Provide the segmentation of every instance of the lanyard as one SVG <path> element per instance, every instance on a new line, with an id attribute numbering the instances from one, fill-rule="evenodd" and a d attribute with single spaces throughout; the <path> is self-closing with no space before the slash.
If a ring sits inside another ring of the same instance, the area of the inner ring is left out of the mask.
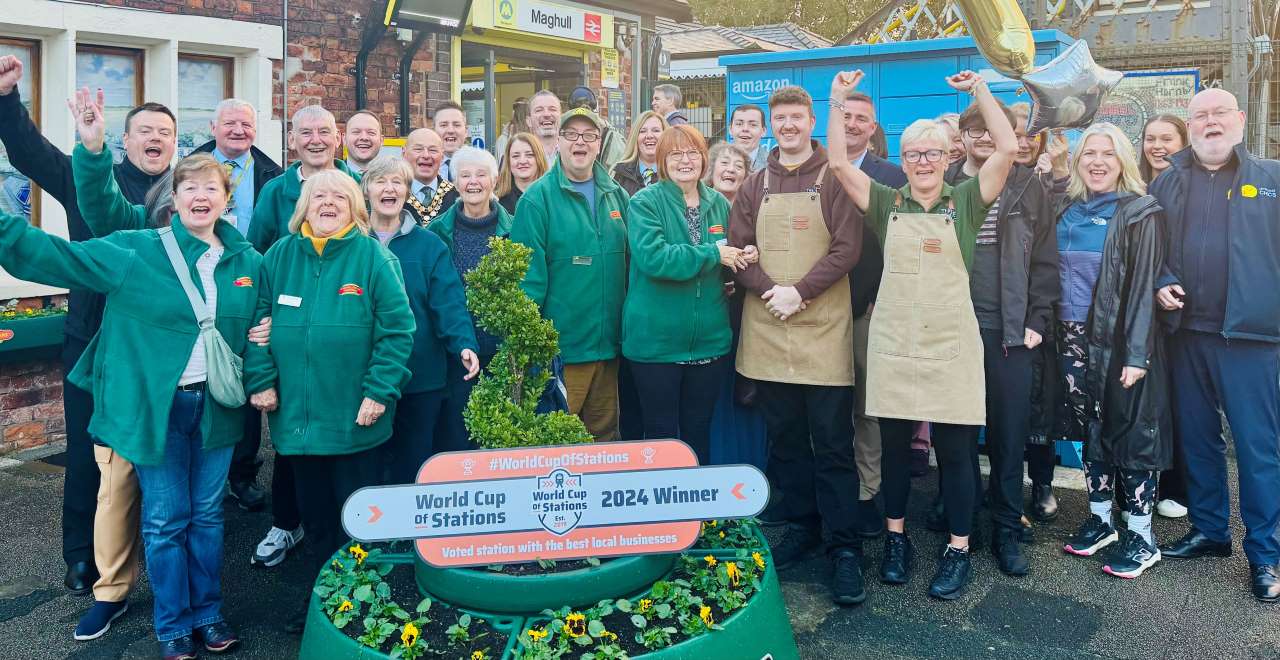
<path id="1" fill-rule="evenodd" d="M 239 174 L 231 181 L 230 185 L 231 193 L 228 202 L 228 207 L 233 207 L 235 202 L 235 193 L 243 178 L 248 169 L 253 165 L 253 156 L 250 154 L 244 166 L 239 168 Z M 235 164 L 235 161 L 228 160 L 226 164 Z"/>

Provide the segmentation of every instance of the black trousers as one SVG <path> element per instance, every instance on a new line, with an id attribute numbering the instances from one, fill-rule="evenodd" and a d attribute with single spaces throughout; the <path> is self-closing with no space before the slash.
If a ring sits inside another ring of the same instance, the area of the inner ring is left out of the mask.
<path id="1" fill-rule="evenodd" d="M 292 457 L 277 453 L 275 458 L 271 486 L 272 516 L 272 526 L 289 531 L 295 529 L 302 523 L 302 517 L 299 508 L 295 474 L 292 465 Z"/>
<path id="2" fill-rule="evenodd" d="M 67 440 L 62 525 L 62 555 L 67 566 L 80 561 L 93 563 L 93 527 L 100 477 L 100 473 L 94 458 L 93 443 L 88 427 L 94 408 L 92 393 L 74 386 L 64 378 L 63 385 L 64 414 Z M 69 374 L 87 346 L 87 342 L 68 336 L 64 340 L 62 355 L 64 374 Z"/>
<path id="3" fill-rule="evenodd" d="M 621 359 L 619 364 L 618 387 L 619 409 L 619 435 L 621 440 L 640 440 L 646 438 L 642 398 L 638 386 L 637 380 L 629 360 Z"/>
<path id="4" fill-rule="evenodd" d="M 1048 485 L 1052 483 L 1057 458 L 1055 444 L 1042 445 L 1028 443 L 1026 449 L 1027 470 L 1033 485 Z"/>
<path id="5" fill-rule="evenodd" d="M 442 407 L 436 422 L 432 449 L 433 453 L 445 451 L 464 451 L 474 449 L 464 423 L 463 414 L 472 390 L 478 381 L 479 375 L 469 381 L 464 379 L 465 373 L 458 359 L 449 357 Z M 494 355 L 480 356 L 482 372 L 487 367 Z"/>
<path id="6" fill-rule="evenodd" d="M 950 533 L 956 536 L 970 536 L 977 497 L 973 466 L 977 437 L 977 426 L 932 423 L 931 442 L 939 464 L 941 494 Z M 911 440 L 917 421 L 880 418 L 882 446 L 882 492 L 884 497 L 886 518 L 901 519 L 906 517 L 910 488 Z"/>
<path id="7" fill-rule="evenodd" d="M 996 525 L 1010 529 L 1020 529 L 1023 512 L 1023 460 L 1027 441 L 1031 428 L 1031 403 L 1033 352 L 1023 346 L 1003 347 L 1000 331 L 983 329 L 981 335 L 983 341 L 987 407 L 986 442 L 991 463 L 989 486 L 992 498 L 992 518 Z"/>
<path id="8" fill-rule="evenodd" d="M 341 524 L 341 510 L 348 497 L 358 489 L 377 484 L 384 454 L 383 447 L 379 446 L 356 453 L 341 455 L 291 455 L 288 461 L 294 470 L 296 495 L 306 532 L 308 571 L 306 575 L 318 573 L 335 551 L 349 539 Z"/>
<path id="9" fill-rule="evenodd" d="M 259 451 L 261 446 L 263 422 L 262 413 L 251 405 L 247 404 L 243 408 L 244 418 L 243 437 L 235 446 L 228 475 L 229 481 L 233 483 L 256 482 L 261 462 L 259 458 Z"/>
<path id="10" fill-rule="evenodd" d="M 414 484 L 421 465 L 436 452 L 434 439 L 438 421 L 444 409 L 448 397 L 443 389 L 402 395 L 396 407 L 391 438 L 383 445 L 383 464 L 380 483 L 389 484 Z"/>
<path id="11" fill-rule="evenodd" d="M 643 363 L 624 360 L 629 366 L 639 397 L 643 423 L 643 439 L 678 438 L 691 446 L 697 455 L 700 465 L 710 465 L 711 426 L 716 404 L 726 372 L 727 359 L 722 357 L 704 365 L 686 365 L 671 363 Z"/>
<path id="12" fill-rule="evenodd" d="M 805 526 L 817 531 L 824 523 L 831 536 L 829 550 L 833 552 L 842 548 L 860 548 L 861 542 L 856 532 L 856 516 L 859 492 L 859 484 L 852 443 L 853 392 L 851 387 L 805 385 L 760 381 L 758 385 L 757 406 L 765 422 L 770 446 L 770 460 L 785 495 L 783 503 L 790 524 Z"/>

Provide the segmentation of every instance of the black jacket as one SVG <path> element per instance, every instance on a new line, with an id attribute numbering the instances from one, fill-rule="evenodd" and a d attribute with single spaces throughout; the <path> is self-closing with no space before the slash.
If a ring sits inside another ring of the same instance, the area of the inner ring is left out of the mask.
<path id="1" fill-rule="evenodd" d="M 861 254 L 858 262 L 850 273 L 851 299 L 854 318 L 859 318 L 865 314 L 868 307 L 875 301 L 882 278 L 883 258 L 879 240 L 868 224 L 864 229 Z M 860 169 L 876 182 L 897 189 L 907 185 L 908 181 L 901 168 L 867 150 L 862 162 Z"/>
<path id="2" fill-rule="evenodd" d="M 1055 229 L 1056 217 L 1051 196 L 1042 179 L 1030 168 L 1015 165 L 999 198 L 998 222 L 1001 257 L 1000 299 L 1002 322 L 1002 343 L 1005 347 L 1024 345 L 1026 328 L 1046 337 L 1052 334 L 1051 316 L 1054 305 L 1060 297 L 1060 283 L 1057 242 Z M 946 173 L 947 183 L 954 185 L 968 178 L 963 173 L 963 160 L 952 165 Z"/>
<path id="3" fill-rule="evenodd" d="M 612 177 L 626 192 L 629 197 L 633 196 L 646 187 L 644 180 L 639 167 L 638 160 L 633 160 L 629 161 L 620 161 L 613 168 L 612 173 Z"/>
<path id="4" fill-rule="evenodd" d="M 250 152 L 253 160 L 254 174 L 254 199 L 257 200 L 264 185 L 269 181 L 277 177 L 283 172 L 283 168 L 279 165 L 266 154 L 260 150 L 256 146 L 252 146 Z M 212 153 L 215 148 L 215 141 L 211 140 L 192 151 L 195 153 Z"/>
<path id="5" fill-rule="evenodd" d="M 12 166 L 57 200 L 65 208 L 70 241 L 82 241 L 94 238 L 78 207 L 70 156 L 46 140 L 27 113 L 16 88 L 11 93 L 0 97 L 0 137 Z M 93 338 L 101 324 L 106 296 L 88 291 L 71 289 L 68 298 L 69 307 L 64 330 L 67 337 L 83 344 Z M 146 174 L 126 159 L 114 167 L 114 175 L 124 197 L 132 204 L 142 204 L 147 191 L 160 176 Z M 77 351 L 75 355 L 63 355 L 68 365 L 73 365 L 80 356 Z"/>
<path id="6" fill-rule="evenodd" d="M 1223 334 L 1226 338 L 1280 342 L 1280 161 L 1260 158 L 1249 153 L 1244 144 L 1235 146 L 1237 168 L 1228 203 L 1228 216 L 1225 221 L 1228 238 L 1228 285 Z M 1150 192 L 1165 210 L 1166 225 L 1166 264 L 1154 288 L 1181 283 L 1187 191 L 1191 170 L 1195 166 L 1193 149 L 1188 148 L 1168 158 L 1173 165 L 1151 183 Z M 1175 331 L 1181 324 L 1181 311 L 1161 312 L 1162 324 Z"/>

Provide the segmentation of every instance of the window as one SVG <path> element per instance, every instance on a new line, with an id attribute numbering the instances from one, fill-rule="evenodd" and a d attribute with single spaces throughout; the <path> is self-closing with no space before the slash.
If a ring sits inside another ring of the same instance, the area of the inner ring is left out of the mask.
<path id="1" fill-rule="evenodd" d="M 113 151 L 117 163 L 125 158 L 122 137 L 128 112 L 143 102 L 143 51 L 130 49 L 93 46 L 78 46 L 76 57 L 76 88 L 103 89 L 105 94 L 106 143 Z"/>
<path id="2" fill-rule="evenodd" d="M 185 156 L 212 138 L 210 127 L 218 104 L 222 100 L 233 96 L 233 60 L 229 58 L 184 54 L 178 57 L 178 85 L 177 96 L 181 100 L 176 110 L 178 121 L 178 132 L 177 149 L 179 157 Z"/>
<path id="3" fill-rule="evenodd" d="M 0 212 L 24 217 L 30 222 L 39 223 L 38 202 L 39 196 L 28 178 L 16 170 L 10 162 L 4 146 L 0 143 Z M 37 42 L 16 39 L 0 38 L 0 56 L 14 55 L 22 62 L 23 75 L 17 86 L 23 105 L 38 127 L 40 121 L 38 92 L 39 88 L 39 46 Z"/>

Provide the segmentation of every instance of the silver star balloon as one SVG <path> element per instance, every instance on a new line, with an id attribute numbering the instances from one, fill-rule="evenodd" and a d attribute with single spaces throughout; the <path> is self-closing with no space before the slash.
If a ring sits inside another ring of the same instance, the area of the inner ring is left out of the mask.
<path id="1" fill-rule="evenodd" d="M 1049 128 L 1081 128 L 1089 125 L 1102 105 L 1107 95 L 1121 81 L 1122 73 L 1104 68 L 1095 62 L 1085 41 L 1081 40 L 1074 43 L 1050 62 L 1021 77 L 1021 81 L 1035 103 L 1028 121 L 1028 134 L 1033 135 Z"/>

